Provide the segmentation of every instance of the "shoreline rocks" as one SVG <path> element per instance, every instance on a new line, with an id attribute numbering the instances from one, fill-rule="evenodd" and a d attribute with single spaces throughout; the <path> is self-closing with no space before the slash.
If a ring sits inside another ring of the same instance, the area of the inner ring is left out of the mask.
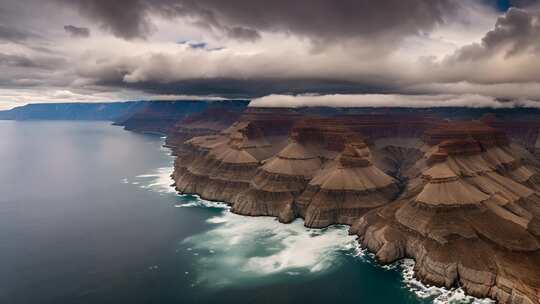
<path id="1" fill-rule="evenodd" d="M 386 126 L 383 121 L 321 118 L 301 118 L 293 114 L 276 115 L 262 111 L 249 113 L 220 134 L 192 138 L 174 150 L 177 155 L 173 177 L 178 191 L 199 194 L 203 198 L 228 202 L 235 213 L 254 216 L 274 216 L 285 224 L 300 216 L 307 227 L 320 228 L 335 224 L 351 224 L 350 233 L 358 236 L 360 243 L 374 253 L 380 263 L 390 263 L 408 256 L 416 260 L 415 272 L 422 281 L 441 286 L 462 286 L 467 293 L 480 297 L 490 297 L 502 303 L 538 303 L 540 299 L 540 203 L 538 170 L 530 154 L 508 139 L 501 131 L 479 122 L 428 122 L 411 119 L 414 125 L 424 127 L 420 135 L 417 131 L 404 131 L 393 123 Z"/>

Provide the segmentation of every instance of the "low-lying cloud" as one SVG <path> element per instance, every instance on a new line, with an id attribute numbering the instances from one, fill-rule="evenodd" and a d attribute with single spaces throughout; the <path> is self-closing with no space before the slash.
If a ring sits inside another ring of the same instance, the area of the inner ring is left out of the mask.
<path id="1" fill-rule="evenodd" d="M 359 94 L 357 95 L 336 94 L 332 95 L 271 95 L 252 100 L 249 107 L 283 107 L 288 108 L 311 107 L 397 107 L 418 108 L 441 107 L 458 107 L 481 108 L 513 108 L 517 107 L 540 108 L 540 102 L 529 100 L 524 100 L 502 101 L 488 96 L 471 94 L 459 95 L 411 95 L 389 94 Z"/>

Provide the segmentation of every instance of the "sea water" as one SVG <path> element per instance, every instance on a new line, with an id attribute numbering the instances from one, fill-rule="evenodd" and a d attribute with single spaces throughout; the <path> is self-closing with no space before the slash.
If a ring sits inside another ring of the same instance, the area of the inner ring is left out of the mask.
<path id="1" fill-rule="evenodd" d="M 177 195 L 171 186 L 172 160 L 160 137 L 133 133 L 103 122 L 21 121 L 0 121 L 0 303 L 491 303 L 468 297 L 460 289 L 448 290 L 423 285 L 413 277 L 414 261 L 404 260 L 389 266 L 379 266 L 368 252 L 359 247 L 354 237 L 348 235 L 346 226 L 334 226 L 324 229 L 306 229 L 300 219 L 286 226 L 269 217 L 246 217 L 232 214 L 226 204 L 206 201 L 192 195 Z"/>

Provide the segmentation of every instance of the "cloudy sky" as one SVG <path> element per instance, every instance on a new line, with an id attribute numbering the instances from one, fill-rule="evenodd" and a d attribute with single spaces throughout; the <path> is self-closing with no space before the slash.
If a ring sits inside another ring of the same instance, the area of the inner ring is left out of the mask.
<path id="1" fill-rule="evenodd" d="M 402 102 L 429 103 L 451 102 L 472 103 L 512 100 L 529 106 L 540 98 L 540 1 L 524 0 L 292 0 L 0 0 L 0 109 L 35 102 L 102 101 L 199 97 L 263 97 L 258 103 L 280 101 L 292 104 L 296 101 L 282 94 L 304 94 L 297 100 L 305 103 L 312 95 L 328 94 L 330 100 L 385 98 L 394 104 Z M 320 104 L 320 97 L 312 97 Z M 409 95 L 422 95 L 417 99 Z"/>

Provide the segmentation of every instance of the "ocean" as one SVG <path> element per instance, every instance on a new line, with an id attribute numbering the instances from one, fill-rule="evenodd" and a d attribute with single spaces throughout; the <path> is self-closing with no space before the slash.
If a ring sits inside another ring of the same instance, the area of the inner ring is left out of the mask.
<path id="1" fill-rule="evenodd" d="M 279 303 L 491 303 L 465 296 L 461 289 L 448 290 L 426 286 L 414 279 L 413 272 L 414 261 L 406 260 L 387 266 L 379 266 L 370 254 L 358 246 L 354 236 L 349 236 L 345 226 L 335 226 L 320 230 L 305 228 L 300 219 L 286 226 L 269 217 L 246 217 L 232 214 L 224 203 L 206 201 L 192 195 L 178 195 L 170 185 L 173 160 L 161 137 L 133 133 L 104 122 L 43 121 L 0 121 L 0 303 Z"/>

